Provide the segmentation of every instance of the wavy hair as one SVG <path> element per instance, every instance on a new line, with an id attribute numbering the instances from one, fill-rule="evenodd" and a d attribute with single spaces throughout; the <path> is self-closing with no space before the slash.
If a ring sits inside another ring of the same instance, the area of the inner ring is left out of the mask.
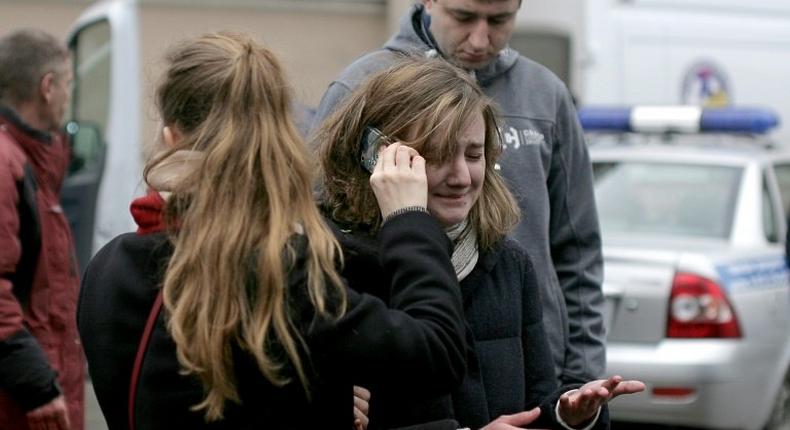
<path id="1" fill-rule="evenodd" d="M 167 55 L 168 66 L 155 95 L 163 122 L 184 136 L 174 146 L 155 157 L 146 165 L 145 176 L 149 184 L 151 171 L 181 149 L 202 153 L 199 166 L 181 180 L 165 207 L 170 230 L 174 251 L 164 274 L 163 291 L 169 331 L 176 344 L 178 360 L 185 373 L 198 375 L 206 397 L 192 409 L 204 411 L 207 421 L 222 419 L 226 401 L 240 402 L 232 357 L 235 346 L 252 355 L 264 376 L 278 387 L 292 381 L 294 371 L 309 397 L 307 350 L 289 311 L 288 271 L 296 268 L 298 252 L 291 238 L 300 234 L 307 238 L 303 258 L 299 262 L 307 274 L 305 287 L 317 314 L 335 317 L 345 312 L 345 294 L 334 264 L 340 259 L 339 246 L 317 209 L 312 192 L 314 166 L 292 120 L 290 90 L 276 56 L 247 36 L 233 33 L 217 33 L 182 42 Z"/>
<path id="2" fill-rule="evenodd" d="M 442 59 L 404 56 L 392 67 L 375 75 L 363 83 L 322 125 L 316 135 L 314 144 L 320 148 L 322 171 L 323 203 L 334 219 L 350 225 L 367 226 L 375 230 L 380 226 L 381 218 L 375 198 L 369 183 L 369 175 L 360 164 L 360 141 L 366 125 L 375 126 L 385 134 L 414 148 L 431 164 L 441 164 L 455 155 L 459 135 L 474 115 L 482 114 L 486 130 L 484 148 L 486 163 L 483 186 L 479 198 L 469 212 L 470 223 L 477 228 L 479 246 L 485 250 L 504 237 L 518 223 L 519 211 L 514 198 L 495 169 L 495 163 L 501 151 L 501 144 L 496 111 L 493 101 L 484 94 L 469 74 Z"/>

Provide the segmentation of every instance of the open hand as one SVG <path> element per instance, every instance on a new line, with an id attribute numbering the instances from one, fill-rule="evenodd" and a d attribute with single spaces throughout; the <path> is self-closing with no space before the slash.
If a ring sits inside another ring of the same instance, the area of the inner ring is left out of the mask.
<path id="1" fill-rule="evenodd" d="M 541 411 L 538 407 L 534 408 L 534 409 L 511 415 L 503 415 L 501 416 L 484 427 L 480 430 L 520 430 L 525 429 L 525 426 L 533 422 L 540 415 Z"/>
<path id="2" fill-rule="evenodd" d="M 559 400 L 559 415 L 566 424 L 576 427 L 594 417 L 600 407 L 610 400 L 620 395 L 640 392 L 645 389 L 645 385 L 642 381 L 632 380 L 624 381 L 621 376 L 615 375 L 608 378 L 589 382 L 578 389 L 564 393 Z"/>

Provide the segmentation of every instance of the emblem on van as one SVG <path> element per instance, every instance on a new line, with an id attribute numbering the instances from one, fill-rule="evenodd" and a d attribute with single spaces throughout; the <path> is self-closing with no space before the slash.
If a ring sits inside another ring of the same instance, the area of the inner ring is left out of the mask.
<path id="1" fill-rule="evenodd" d="M 728 79 L 722 68 L 712 61 L 705 60 L 701 60 L 692 64 L 686 72 L 683 79 L 681 97 L 681 102 L 685 104 L 696 105 L 706 107 L 722 107 L 732 104 L 732 99 Z"/>

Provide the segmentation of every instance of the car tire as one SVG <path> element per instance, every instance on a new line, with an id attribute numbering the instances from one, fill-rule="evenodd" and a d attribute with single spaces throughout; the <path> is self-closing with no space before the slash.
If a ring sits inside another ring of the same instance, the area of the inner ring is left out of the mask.
<path id="1" fill-rule="evenodd" d="M 776 399 L 767 423 L 764 430 L 790 430 L 790 370 L 785 376 L 782 384 L 777 394 Z"/>

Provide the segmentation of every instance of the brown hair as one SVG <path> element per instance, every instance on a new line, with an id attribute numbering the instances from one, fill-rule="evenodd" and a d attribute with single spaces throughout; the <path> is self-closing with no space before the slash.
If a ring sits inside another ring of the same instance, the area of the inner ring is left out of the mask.
<path id="1" fill-rule="evenodd" d="M 321 149 L 321 159 L 323 170 L 324 203 L 335 220 L 352 225 L 366 225 L 376 230 L 382 221 L 375 198 L 369 185 L 369 174 L 359 165 L 360 143 L 365 126 L 370 125 L 377 127 L 385 134 L 414 148 L 430 163 L 440 164 L 450 158 L 456 151 L 459 134 L 473 115 L 482 114 L 485 125 L 485 147 L 486 167 L 481 195 L 469 213 L 470 221 L 477 229 L 479 245 L 485 250 L 507 234 L 518 221 L 519 213 L 514 199 L 495 168 L 495 162 L 501 151 L 496 112 L 492 101 L 484 95 L 470 75 L 442 59 L 403 57 L 396 65 L 373 76 L 358 88 L 335 113 L 324 122 L 316 137 Z M 440 144 L 431 145 L 431 137 Z"/>
<path id="2" fill-rule="evenodd" d="M 42 78 L 48 73 L 53 73 L 58 76 L 65 72 L 66 62 L 69 54 L 64 44 L 51 35 L 42 31 L 33 29 L 23 29 L 11 33 L 0 39 L 0 101 L 12 104 L 31 101 L 35 96 Z"/>
<path id="3" fill-rule="evenodd" d="M 147 181 L 152 170 L 176 151 L 190 149 L 203 154 L 199 167 L 182 179 L 166 206 L 179 227 L 171 232 L 174 251 L 164 277 L 164 303 L 169 315 L 168 328 L 176 344 L 178 359 L 185 372 L 199 376 L 207 397 L 194 409 L 205 410 L 207 420 L 221 419 L 226 400 L 239 401 L 233 369 L 232 348 L 234 343 L 254 357 L 263 375 L 276 386 L 292 381 L 285 369 L 293 368 L 309 396 L 308 379 L 303 357 L 308 351 L 289 314 L 288 271 L 295 265 L 298 252 L 290 240 L 300 231 L 307 238 L 303 263 L 307 276 L 306 289 L 317 314 L 339 316 L 345 309 L 345 293 L 335 267 L 340 248 L 315 205 L 312 193 L 312 163 L 291 118 L 291 97 L 279 63 L 272 53 L 247 36 L 233 33 L 209 34 L 176 46 L 167 57 L 168 66 L 156 96 L 163 123 L 184 134 L 178 144 L 151 160 L 144 173 Z M 279 354 L 272 351 L 273 343 L 282 348 Z"/>

